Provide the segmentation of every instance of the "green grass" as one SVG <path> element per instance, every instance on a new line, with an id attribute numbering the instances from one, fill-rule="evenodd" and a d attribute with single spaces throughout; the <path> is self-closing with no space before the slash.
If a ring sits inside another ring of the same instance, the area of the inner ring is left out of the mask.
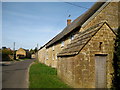
<path id="1" fill-rule="evenodd" d="M 57 77 L 57 73 L 56 69 L 52 68 L 40 63 L 35 62 L 35 64 L 33 64 L 30 68 L 30 73 L 29 71 L 30 76 L 29 77 L 30 85 L 29 83 L 29 88 L 69 88 L 69 86 L 64 83 Z"/>
<path id="2" fill-rule="evenodd" d="M 19 61 L 30 60 L 30 58 L 25 58 L 21 59 L 17 59 L 17 61 Z"/>

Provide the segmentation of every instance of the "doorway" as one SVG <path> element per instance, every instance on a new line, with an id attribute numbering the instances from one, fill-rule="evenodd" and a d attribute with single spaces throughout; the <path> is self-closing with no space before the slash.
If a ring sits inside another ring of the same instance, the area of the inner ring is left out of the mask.
<path id="1" fill-rule="evenodd" d="M 106 60 L 107 54 L 96 54 L 95 57 L 95 87 L 98 88 L 106 88 Z"/>

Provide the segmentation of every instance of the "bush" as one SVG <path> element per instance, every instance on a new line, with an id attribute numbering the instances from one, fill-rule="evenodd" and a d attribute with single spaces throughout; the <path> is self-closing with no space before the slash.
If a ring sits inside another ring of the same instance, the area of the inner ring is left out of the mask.
<path id="1" fill-rule="evenodd" d="M 4 49 L 2 50 L 2 54 L 11 55 L 14 53 L 10 50 Z"/>
<path id="2" fill-rule="evenodd" d="M 2 52 L 2 61 L 8 61 L 13 60 L 11 57 L 12 54 L 13 56 L 13 51 L 7 49 L 3 49 Z"/>
<path id="3" fill-rule="evenodd" d="M 120 26 L 117 31 L 117 34 L 115 42 L 115 46 L 114 59 L 114 64 L 113 62 L 114 68 L 114 73 L 113 84 L 113 88 L 118 89 L 120 88 Z"/>

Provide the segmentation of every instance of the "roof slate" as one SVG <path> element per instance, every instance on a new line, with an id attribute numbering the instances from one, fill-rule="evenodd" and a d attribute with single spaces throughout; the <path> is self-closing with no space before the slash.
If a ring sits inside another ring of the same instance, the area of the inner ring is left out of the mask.
<path id="1" fill-rule="evenodd" d="M 63 31 L 56 36 L 46 44 L 46 47 L 48 47 L 52 45 L 63 38 L 67 35 L 73 31 L 77 30 L 75 29 L 77 28 L 81 29 L 80 28 L 93 14 L 106 2 L 96 2 L 90 9 L 76 19 L 70 24 L 67 26 L 66 27 Z"/>

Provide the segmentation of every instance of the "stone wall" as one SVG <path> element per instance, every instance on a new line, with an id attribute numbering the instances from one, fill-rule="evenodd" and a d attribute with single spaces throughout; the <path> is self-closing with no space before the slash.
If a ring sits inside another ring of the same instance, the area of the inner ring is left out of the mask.
<path id="1" fill-rule="evenodd" d="M 46 48 L 44 47 L 38 51 L 38 58 L 39 62 L 44 63 L 45 63 L 46 57 Z"/>
<path id="2" fill-rule="evenodd" d="M 71 35 L 75 35 L 76 37 L 76 35 L 79 31 L 80 30 L 75 30 L 77 31 L 73 32 L 66 37 L 55 44 L 54 45 L 47 48 L 45 46 L 41 49 L 38 51 L 38 56 L 39 62 L 40 62 L 52 67 L 57 68 L 57 64 L 58 60 L 57 54 L 63 50 L 61 49 L 64 49 L 70 42 L 71 44 L 71 40 L 69 39 L 71 39 Z M 61 46 L 61 42 L 64 41 L 64 46 Z"/>
<path id="3" fill-rule="evenodd" d="M 107 25 L 104 25 L 98 32 L 95 36 L 93 36 L 91 40 L 88 43 L 81 51 L 78 55 L 69 57 L 63 57 L 59 58 L 58 69 L 58 76 L 65 82 L 71 86 L 77 88 L 95 88 L 95 59 L 94 61 L 95 54 L 105 54 L 109 55 L 107 57 L 107 87 L 110 88 L 111 86 L 112 81 L 112 77 L 111 74 L 113 73 L 113 69 L 112 65 L 113 59 L 114 43 L 115 34 L 114 36 L 114 34 Z M 103 42 L 101 50 L 99 48 L 99 42 Z"/>
<path id="4" fill-rule="evenodd" d="M 84 30 L 92 26 L 93 25 L 97 24 L 95 23 L 105 22 L 106 21 L 113 29 L 118 28 L 118 21 L 119 23 L 118 18 L 118 14 L 119 16 L 118 11 L 120 10 L 118 10 L 120 7 L 118 7 L 119 3 L 117 2 L 112 2 L 108 3 L 99 13 L 99 9 L 96 13 L 98 13 L 98 14 L 94 16 L 93 14 L 93 16 L 94 18 L 91 17 L 90 21 L 85 25 L 83 27 Z"/>

